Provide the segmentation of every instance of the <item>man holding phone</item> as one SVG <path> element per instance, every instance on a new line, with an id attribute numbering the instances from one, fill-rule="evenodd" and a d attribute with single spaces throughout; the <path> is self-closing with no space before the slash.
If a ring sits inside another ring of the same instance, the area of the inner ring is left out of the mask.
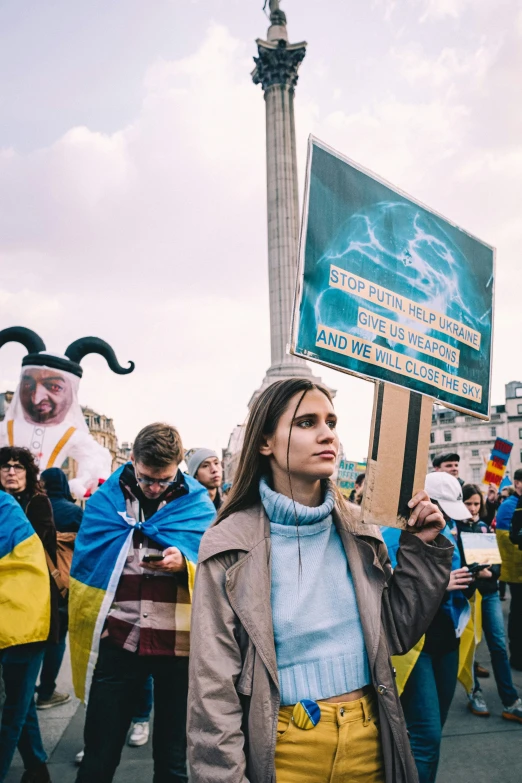
<path id="1" fill-rule="evenodd" d="M 104 492 L 110 499 L 107 508 L 115 507 L 120 521 L 106 522 L 109 532 L 124 519 L 133 532 L 123 531 L 124 547 L 116 559 L 121 572 L 103 623 L 96 666 L 92 679 L 85 724 L 85 752 L 76 783 L 109 783 L 113 779 L 136 705 L 136 698 L 149 676 L 153 676 L 155 711 L 153 733 L 154 779 L 158 783 L 186 783 L 186 713 L 191 600 L 189 588 L 201 536 L 215 516 L 215 509 L 203 487 L 178 469 L 184 453 L 180 435 L 173 426 L 153 423 L 139 433 L 134 443 L 131 461 L 99 489 L 87 506 L 80 534 L 97 525 L 104 536 L 102 508 Z M 80 542 L 80 551 L 87 548 L 88 538 Z M 97 537 L 91 532 L 92 546 L 96 546 Z M 77 573 L 82 574 L 80 554 Z M 96 562 L 104 555 L 101 547 Z"/>

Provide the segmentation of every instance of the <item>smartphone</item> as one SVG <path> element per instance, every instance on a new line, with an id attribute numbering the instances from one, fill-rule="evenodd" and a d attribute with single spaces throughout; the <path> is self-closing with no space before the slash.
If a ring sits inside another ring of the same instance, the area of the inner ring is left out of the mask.
<path id="1" fill-rule="evenodd" d="M 489 568 L 492 564 L 484 564 L 474 563 L 470 565 L 469 564 L 468 568 L 471 574 L 474 575 L 478 574 L 481 570 Z"/>
<path id="2" fill-rule="evenodd" d="M 154 563 L 162 561 L 164 558 L 163 554 L 148 554 L 143 557 L 143 562 L 148 563 Z"/>

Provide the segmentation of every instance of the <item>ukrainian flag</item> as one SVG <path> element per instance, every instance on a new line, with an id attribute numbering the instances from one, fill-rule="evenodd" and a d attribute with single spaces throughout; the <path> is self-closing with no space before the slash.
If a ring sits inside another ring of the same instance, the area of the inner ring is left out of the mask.
<path id="1" fill-rule="evenodd" d="M 522 552 L 517 545 L 513 544 L 509 537 L 510 533 L 508 529 L 500 529 L 497 527 L 496 532 L 496 536 L 502 562 L 501 569 L 501 579 L 505 582 L 522 583 Z"/>
<path id="2" fill-rule="evenodd" d="M 99 641 L 125 562 L 135 527 L 139 527 L 145 535 L 164 548 L 176 546 L 185 557 L 189 578 L 189 589 L 192 594 L 199 547 L 203 534 L 215 517 L 216 512 L 206 489 L 192 477 L 184 475 L 184 480 L 189 492 L 166 505 L 144 522 L 137 522 L 127 515 L 125 500 L 119 482 L 124 466 L 114 473 L 88 500 L 76 542 L 70 576 L 69 627 L 73 682 L 77 696 L 85 701 L 89 691 L 98 654 Z"/>
<path id="3" fill-rule="evenodd" d="M 0 650 L 15 645 L 47 640 L 50 624 L 50 578 L 42 543 L 16 500 L 1 490 L 0 493 Z"/>
<path id="4" fill-rule="evenodd" d="M 468 693 L 474 689 L 474 670 L 475 651 L 482 638 L 482 611 L 481 607 L 482 597 L 477 589 L 470 600 L 470 607 L 471 611 L 469 619 L 465 628 L 460 638 L 459 657 L 458 679 Z"/>

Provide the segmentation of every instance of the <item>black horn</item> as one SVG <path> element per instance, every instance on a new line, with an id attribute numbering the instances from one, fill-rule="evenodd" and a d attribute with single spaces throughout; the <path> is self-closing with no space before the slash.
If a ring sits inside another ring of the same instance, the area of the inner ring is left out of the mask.
<path id="1" fill-rule="evenodd" d="M 25 347 L 29 354 L 39 353 L 46 350 L 45 344 L 38 334 L 27 328 L 19 326 L 15 326 L 4 329 L 0 331 L 0 348 L 4 345 L 10 342 L 17 342 L 21 344 Z"/>
<path id="2" fill-rule="evenodd" d="M 88 354 L 95 353 L 102 355 L 106 360 L 111 370 L 118 374 L 128 374 L 132 372 L 135 366 L 134 362 L 130 361 L 127 368 L 121 366 L 118 361 L 115 353 L 111 346 L 105 341 L 96 337 L 85 337 L 77 340 L 70 344 L 64 354 L 73 362 L 80 364 L 81 360 Z"/>

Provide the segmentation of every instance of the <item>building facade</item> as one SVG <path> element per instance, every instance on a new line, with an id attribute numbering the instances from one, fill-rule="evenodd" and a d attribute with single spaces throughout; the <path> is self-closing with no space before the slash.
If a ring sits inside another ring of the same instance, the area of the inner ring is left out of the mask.
<path id="1" fill-rule="evenodd" d="M 512 381 L 505 385 L 505 403 L 491 406 L 491 419 L 488 423 L 473 417 L 435 405 L 433 413 L 430 449 L 430 463 L 435 456 L 445 453 L 454 452 L 460 454 L 460 475 L 463 480 L 472 483 L 480 483 L 484 475 L 486 465 L 496 438 L 500 437 L 512 442 L 513 446 L 507 468 L 507 475 L 512 478 L 514 471 L 522 466 L 522 382 Z"/>
<path id="2" fill-rule="evenodd" d="M 90 433 L 98 443 L 110 451 L 112 459 L 112 470 L 114 472 L 119 467 L 129 461 L 132 448 L 132 444 L 126 443 L 119 444 L 114 425 L 113 419 L 98 413 L 91 408 L 82 406 L 82 410 Z"/>
<path id="3" fill-rule="evenodd" d="M 223 479 L 224 482 L 233 482 L 238 466 L 245 433 L 246 424 L 239 424 L 234 429 L 230 437 L 227 447 L 222 451 Z"/>

